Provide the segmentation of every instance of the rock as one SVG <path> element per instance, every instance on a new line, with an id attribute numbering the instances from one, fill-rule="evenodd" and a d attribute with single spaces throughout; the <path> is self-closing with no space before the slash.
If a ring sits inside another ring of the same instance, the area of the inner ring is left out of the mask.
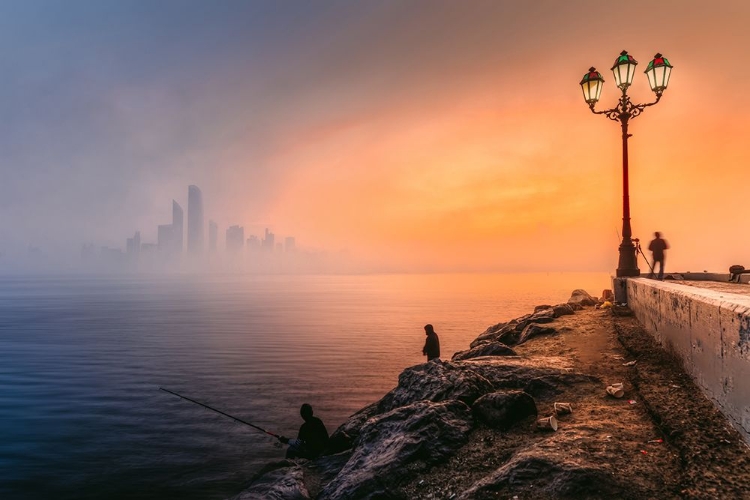
<path id="1" fill-rule="evenodd" d="M 505 345 L 512 346 L 517 345 L 520 338 L 522 332 L 515 329 L 515 327 L 506 331 L 505 331 L 497 337 L 497 341 Z"/>
<path id="2" fill-rule="evenodd" d="M 351 457 L 351 451 L 339 454 L 319 457 L 319 458 L 307 463 L 303 468 L 303 478 L 305 486 L 311 498 L 317 498 L 323 488 L 335 478 Z"/>
<path id="3" fill-rule="evenodd" d="M 493 385 L 483 376 L 464 366 L 452 362 L 432 361 L 405 369 L 399 376 L 399 385 L 383 397 L 377 404 L 378 414 L 422 400 L 428 400 L 434 402 L 455 399 L 470 405 L 478 398 L 484 394 L 495 391 Z"/>
<path id="4" fill-rule="evenodd" d="M 575 312 L 572 306 L 566 303 L 567 304 L 560 304 L 553 306 L 553 313 L 556 318 L 565 315 L 573 315 Z"/>
<path id="5" fill-rule="evenodd" d="M 351 448 L 358 435 L 361 428 L 368 419 L 379 413 L 378 408 L 378 402 L 369 405 L 355 413 L 330 436 L 329 443 L 325 452 L 327 454 L 337 453 Z"/>
<path id="6" fill-rule="evenodd" d="M 399 408 L 371 419 L 363 427 L 352 456 L 337 476 L 323 490 L 320 497 L 327 500 L 358 499 L 370 500 L 386 498 L 400 498 L 391 488 L 408 477 L 446 459 L 467 442 L 468 433 L 473 425 L 470 409 L 460 401 L 453 400 L 437 403 L 422 401 Z"/>
<path id="7" fill-rule="evenodd" d="M 538 399 L 550 399 L 564 392 L 564 387 L 568 387 L 579 384 L 588 384 L 592 385 L 592 390 L 602 384 L 600 378 L 578 373 L 558 373 L 556 374 L 547 374 L 527 381 L 523 387 L 523 391 Z"/>
<path id="8" fill-rule="evenodd" d="M 537 324 L 531 323 L 524 329 L 519 338 L 517 344 L 521 344 L 525 342 L 531 338 L 535 336 L 548 334 L 555 333 L 556 329 L 552 327 L 541 326 Z"/>
<path id="9" fill-rule="evenodd" d="M 501 389 L 522 389 L 532 380 L 545 377 L 561 377 L 568 374 L 572 367 L 570 360 L 565 358 L 557 358 L 549 357 L 542 360 L 534 360 L 512 357 L 485 357 L 481 358 L 474 358 L 463 361 L 458 361 L 454 363 L 464 365 L 467 369 L 480 375 L 491 383 L 494 389 L 486 393 L 494 392 Z"/>
<path id="10" fill-rule="evenodd" d="M 498 342 L 490 342 L 481 344 L 469 350 L 461 351 L 454 354 L 451 360 L 461 360 L 484 356 L 515 356 L 516 352 L 505 344 Z"/>
<path id="11" fill-rule="evenodd" d="M 472 407 L 472 411 L 476 419 L 491 427 L 506 430 L 517 423 L 532 415 L 537 415 L 537 409 L 533 398 L 529 395 L 522 391 L 509 391 L 505 392 L 496 392 L 484 395 L 477 400 Z"/>
<path id="12" fill-rule="evenodd" d="M 606 289 L 602 291 L 601 301 L 605 301 L 614 302 L 614 295 L 611 289 Z"/>
<path id="13" fill-rule="evenodd" d="M 497 336 L 504 331 L 508 329 L 512 329 L 516 325 L 515 320 L 509 323 L 507 322 L 499 323 L 488 328 L 473 341 L 471 342 L 470 347 L 471 348 L 475 347 L 484 343 L 490 342 L 496 340 Z"/>
<path id="14" fill-rule="evenodd" d="M 492 474 L 479 481 L 459 496 L 457 500 L 467 500 L 495 498 L 499 492 L 507 493 L 511 488 L 514 493 L 527 492 L 530 496 L 519 494 L 519 498 L 578 498 L 582 499 L 621 498 L 624 491 L 628 492 L 627 498 L 645 498 L 650 495 L 635 484 L 620 482 L 612 471 L 607 469 L 607 464 L 581 464 L 576 461 L 555 461 L 545 456 L 543 450 L 533 449 L 518 454 Z"/>
<path id="15" fill-rule="evenodd" d="M 535 323 L 543 324 L 552 322 L 555 318 L 553 309 L 548 309 L 542 310 L 531 315 L 527 315 L 519 319 L 515 327 L 515 331 L 522 331 L 528 324 Z"/>
<path id="16" fill-rule="evenodd" d="M 550 305 L 539 305 L 535 307 L 534 311 L 535 313 L 540 311 L 543 310 L 550 309 L 553 307 Z"/>
<path id="17" fill-rule="evenodd" d="M 484 357 L 455 362 L 459 364 L 465 364 L 469 368 L 490 381 L 497 391 L 504 389 L 515 389 L 522 390 L 537 400 L 553 398 L 562 393 L 565 389 L 578 384 L 589 384 L 591 392 L 600 390 L 602 382 L 599 378 L 579 373 L 572 372 L 573 366 L 568 358 L 547 357 L 541 360 L 533 360 L 520 357 Z"/>
<path id="18" fill-rule="evenodd" d="M 577 289 L 572 292 L 571 297 L 567 300 L 568 304 L 576 304 L 580 306 L 592 306 L 596 304 L 596 299 L 590 295 L 583 289 Z"/>
<path id="19" fill-rule="evenodd" d="M 239 494 L 233 497 L 232 500 L 310 500 L 311 497 L 303 481 L 303 470 L 302 466 L 290 461 L 284 461 L 289 465 L 273 469 L 271 468 L 278 464 L 273 464 L 263 469 L 267 472 L 260 471 L 258 479 L 254 480 L 250 486 Z"/>

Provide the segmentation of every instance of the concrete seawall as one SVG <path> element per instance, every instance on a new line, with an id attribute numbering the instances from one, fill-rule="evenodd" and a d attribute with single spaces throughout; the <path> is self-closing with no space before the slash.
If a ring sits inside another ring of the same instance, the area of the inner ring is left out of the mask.
<path id="1" fill-rule="evenodd" d="M 628 305 L 644 328 L 666 349 L 672 351 L 683 361 L 685 370 L 693 377 L 706 394 L 728 418 L 750 444 L 750 296 L 692 287 L 673 282 L 662 282 L 641 278 L 627 279 L 627 297 Z"/>

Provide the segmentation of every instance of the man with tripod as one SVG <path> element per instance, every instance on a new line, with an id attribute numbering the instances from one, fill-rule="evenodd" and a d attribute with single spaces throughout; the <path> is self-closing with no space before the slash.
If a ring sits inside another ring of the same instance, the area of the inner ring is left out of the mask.
<path id="1" fill-rule="evenodd" d="M 664 275 L 664 270 L 665 250 L 669 248 L 669 246 L 666 240 L 662 239 L 659 231 L 654 233 L 655 238 L 650 243 L 648 249 L 652 252 L 653 260 L 653 264 L 648 278 L 653 278 L 657 262 L 659 263 L 659 268 L 658 279 L 663 281 Z"/>

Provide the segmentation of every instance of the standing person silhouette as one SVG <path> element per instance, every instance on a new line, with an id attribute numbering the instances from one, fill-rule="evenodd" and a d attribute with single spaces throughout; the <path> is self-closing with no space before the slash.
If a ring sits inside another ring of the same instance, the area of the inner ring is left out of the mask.
<path id="1" fill-rule="evenodd" d="M 652 252 L 653 260 L 653 266 L 648 278 L 653 278 L 657 262 L 659 263 L 659 268 L 658 279 L 663 281 L 664 275 L 664 270 L 665 250 L 669 248 L 667 241 L 661 238 L 661 232 L 654 232 L 655 239 L 650 242 L 648 249 Z"/>
<path id="2" fill-rule="evenodd" d="M 307 404 L 303 404 L 300 409 L 300 414 L 304 421 L 298 432 L 298 439 L 290 439 L 283 436 L 279 436 L 278 440 L 285 444 L 290 444 L 286 454 L 286 458 L 304 458 L 312 460 L 318 457 L 322 452 L 328 443 L 329 437 L 326 427 L 320 419 L 313 416 L 313 410 L 311 405 Z"/>
<path id="3" fill-rule="evenodd" d="M 440 358 L 440 345 L 438 336 L 434 330 L 433 325 L 429 324 L 424 326 L 426 334 L 426 340 L 425 344 L 423 348 L 423 354 L 427 356 L 427 360 L 429 361 Z"/>

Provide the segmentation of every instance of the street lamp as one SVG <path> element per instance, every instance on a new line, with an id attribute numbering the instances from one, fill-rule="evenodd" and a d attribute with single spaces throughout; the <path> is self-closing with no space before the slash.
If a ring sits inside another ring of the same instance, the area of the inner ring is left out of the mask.
<path id="1" fill-rule="evenodd" d="M 623 158 L 623 218 L 622 241 L 619 247 L 619 260 L 616 277 L 638 276 L 640 272 L 637 265 L 636 247 L 633 243 L 630 221 L 628 170 L 628 124 L 630 120 L 640 115 L 646 107 L 652 106 L 659 102 L 668 84 L 671 73 L 672 66 L 666 58 L 657 53 L 645 70 L 650 86 L 656 97 L 655 101 L 647 104 L 633 104 L 627 94 L 627 89 L 632 83 L 637 63 L 626 51 L 622 51 L 612 67 L 616 85 L 621 90 L 622 94 L 616 107 L 603 111 L 598 111 L 594 109 L 601 95 L 604 80 L 599 72 L 592 66 L 580 82 L 586 103 L 594 114 L 602 114 L 612 120 L 620 122 L 622 130 Z"/>

